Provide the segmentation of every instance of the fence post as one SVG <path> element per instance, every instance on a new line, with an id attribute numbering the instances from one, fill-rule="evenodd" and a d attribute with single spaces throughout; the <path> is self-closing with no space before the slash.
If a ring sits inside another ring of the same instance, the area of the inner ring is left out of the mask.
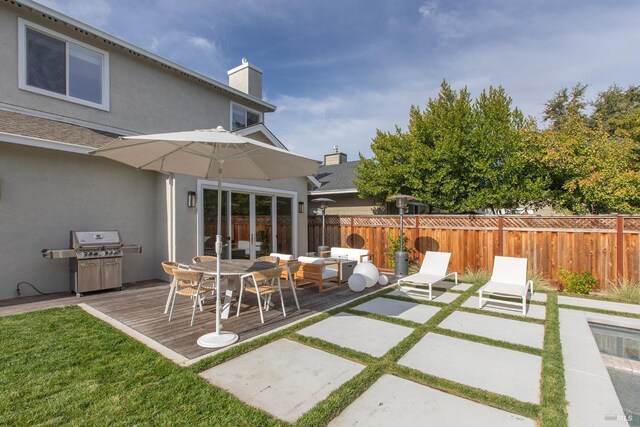
<path id="1" fill-rule="evenodd" d="M 620 215 L 616 215 L 616 249 L 617 271 L 617 278 L 622 279 L 624 274 L 623 267 L 623 244 L 624 222 L 624 218 Z"/>
<path id="2" fill-rule="evenodd" d="M 498 218 L 498 255 L 501 256 L 503 255 L 503 222 L 504 218 L 501 214 Z"/>

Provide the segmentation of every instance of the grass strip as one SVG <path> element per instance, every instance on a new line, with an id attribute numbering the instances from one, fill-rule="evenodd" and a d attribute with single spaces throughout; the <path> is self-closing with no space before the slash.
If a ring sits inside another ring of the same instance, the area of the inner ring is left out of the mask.
<path id="1" fill-rule="evenodd" d="M 491 316 L 501 318 L 526 322 L 540 324 L 545 324 L 545 320 L 526 316 L 505 313 L 468 307 L 460 307 L 458 310 L 471 313 Z"/>
<path id="2" fill-rule="evenodd" d="M 543 352 L 541 349 L 520 344 L 517 344 L 509 342 L 461 332 L 438 327 L 434 327 L 432 331 L 439 334 L 474 342 L 490 345 L 503 348 L 522 352 L 538 356 L 542 356 Z"/>
<path id="3" fill-rule="evenodd" d="M 400 301 L 416 303 L 424 305 L 428 305 L 438 307 L 444 307 L 448 305 L 448 304 L 440 302 L 426 300 L 402 296 L 394 295 L 383 295 L 384 298 L 392 299 Z"/>
<path id="4" fill-rule="evenodd" d="M 547 426 L 560 427 L 568 425 L 568 417 L 566 409 L 565 381 L 561 342 L 560 336 L 559 313 L 557 301 L 557 294 L 549 293 L 548 296 L 546 318 L 547 316 L 543 348 L 543 357 L 541 381 L 541 415 L 540 420 L 542 426 Z"/>
<path id="5" fill-rule="evenodd" d="M 412 381 L 467 399 L 475 401 L 482 404 L 494 407 L 530 418 L 536 419 L 540 411 L 540 406 L 529 402 L 523 402 L 517 399 L 507 396 L 502 395 L 435 376 L 398 364 L 392 364 L 388 367 L 387 372 L 405 379 Z M 482 424 L 481 419 L 477 423 Z"/>
<path id="6" fill-rule="evenodd" d="M 385 364 L 381 362 L 377 362 L 364 368 L 362 372 L 343 384 L 331 393 L 328 397 L 317 404 L 294 423 L 295 426 L 304 426 L 313 427 L 326 425 L 372 385 L 386 372 Z"/>
<path id="7" fill-rule="evenodd" d="M 407 327 L 414 328 L 418 327 L 421 325 L 420 323 L 404 319 L 373 313 L 353 309 L 349 309 L 344 312 L 351 314 L 372 319 Z"/>
<path id="8" fill-rule="evenodd" d="M 602 309 L 587 307 L 582 307 L 563 304 L 558 304 L 559 308 L 590 312 L 610 315 L 629 318 L 640 319 L 640 314 L 624 312 Z"/>
<path id="9" fill-rule="evenodd" d="M 229 426 L 244 425 L 281 426 L 285 424 L 262 411 L 247 405 L 225 391 L 209 384 L 190 370 L 182 368 L 139 342 L 75 306 L 70 306 L 4 317 L 0 319 L 0 425 L 12 426 L 25 425 L 104 425 L 122 426 L 143 425 L 214 425 Z"/>
<path id="10" fill-rule="evenodd" d="M 315 337 L 310 337 L 298 334 L 290 334 L 287 338 L 305 345 L 322 350 L 352 361 L 367 365 L 375 363 L 380 359 L 369 354 L 334 344 Z"/>

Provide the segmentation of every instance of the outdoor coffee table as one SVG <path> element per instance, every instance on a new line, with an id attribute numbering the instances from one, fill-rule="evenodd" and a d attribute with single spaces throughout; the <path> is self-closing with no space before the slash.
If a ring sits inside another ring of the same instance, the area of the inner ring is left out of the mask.
<path id="1" fill-rule="evenodd" d="M 227 278 L 227 284 L 224 301 L 222 307 L 221 318 L 226 319 L 229 317 L 229 313 L 234 292 L 237 290 L 239 281 L 238 278 L 243 275 L 251 272 L 276 268 L 274 264 L 269 262 L 238 259 L 226 260 L 220 259 L 220 270 L 221 280 L 223 277 Z M 216 262 L 199 262 L 201 263 L 186 264 L 190 270 L 199 271 L 204 273 L 208 276 L 215 276 L 217 267 Z"/>

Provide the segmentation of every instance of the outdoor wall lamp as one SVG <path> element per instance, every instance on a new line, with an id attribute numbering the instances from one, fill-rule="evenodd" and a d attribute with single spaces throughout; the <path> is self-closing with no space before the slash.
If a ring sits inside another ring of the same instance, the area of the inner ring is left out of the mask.
<path id="1" fill-rule="evenodd" d="M 196 192 L 192 191 L 189 191 L 187 194 L 187 204 L 188 208 L 192 208 L 196 207 Z"/>
<path id="2" fill-rule="evenodd" d="M 325 245 L 325 212 L 327 207 L 329 203 L 335 202 L 336 201 L 328 198 L 317 198 L 310 201 L 318 203 L 321 211 L 322 217 L 322 245 L 318 247 L 318 251 L 317 255 L 320 256 L 321 253 L 330 249 Z"/>
<path id="3" fill-rule="evenodd" d="M 395 265 L 394 274 L 398 277 L 403 277 L 408 275 L 408 252 L 404 251 L 403 217 L 403 216 L 407 211 L 409 200 L 415 200 L 414 197 L 407 195 L 395 195 L 388 198 L 389 201 L 395 201 L 396 207 L 398 208 L 400 217 L 400 243 L 399 250 L 395 254 Z"/>
<path id="4" fill-rule="evenodd" d="M 305 206 L 304 202 L 300 201 L 302 202 L 298 202 L 298 213 L 304 213 L 305 211 Z"/>

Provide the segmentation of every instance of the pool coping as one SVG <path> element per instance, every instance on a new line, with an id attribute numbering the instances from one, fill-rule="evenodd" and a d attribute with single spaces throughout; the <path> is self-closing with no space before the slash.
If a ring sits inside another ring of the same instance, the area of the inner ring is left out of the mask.
<path id="1" fill-rule="evenodd" d="M 617 326 L 625 326 L 631 324 L 636 324 L 635 319 L 625 318 L 569 309 L 560 309 L 560 334 L 565 372 L 567 406 L 569 426 L 613 426 L 628 425 L 622 406 L 609 376 L 607 370 L 588 323 L 590 321 Z M 598 389 L 598 393 L 592 392 Z"/>

